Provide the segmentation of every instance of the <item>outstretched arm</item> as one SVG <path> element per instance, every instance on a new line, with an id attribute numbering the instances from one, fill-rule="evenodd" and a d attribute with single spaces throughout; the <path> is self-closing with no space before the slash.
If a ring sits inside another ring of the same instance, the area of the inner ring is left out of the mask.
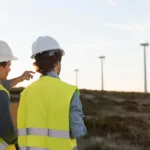
<path id="1" fill-rule="evenodd" d="M 16 85 L 19 83 L 24 81 L 25 80 L 29 80 L 33 77 L 32 73 L 33 74 L 35 73 L 32 71 L 25 71 L 21 76 L 8 80 L 2 81 L 3 86 L 9 91 L 10 90 Z"/>

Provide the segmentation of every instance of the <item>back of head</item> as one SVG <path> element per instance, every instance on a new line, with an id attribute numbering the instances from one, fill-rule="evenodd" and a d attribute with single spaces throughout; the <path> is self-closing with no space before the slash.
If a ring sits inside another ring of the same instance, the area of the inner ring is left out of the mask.
<path id="1" fill-rule="evenodd" d="M 46 75 L 48 72 L 53 71 L 56 69 L 58 71 L 54 71 L 57 72 L 59 75 L 60 69 L 60 65 L 62 56 L 64 55 L 64 51 L 61 48 L 59 44 L 54 38 L 47 36 L 39 36 L 36 41 L 32 43 L 32 54 L 31 58 L 33 58 L 35 59 L 35 63 L 34 64 L 36 67 L 36 71 L 42 74 L 42 75 Z"/>
<path id="2" fill-rule="evenodd" d="M 47 52 L 40 53 L 35 56 L 35 62 L 34 64 L 36 68 L 36 71 L 42 74 L 43 75 L 45 75 L 49 72 L 54 71 L 56 66 L 61 63 L 62 54 L 61 51 L 45 51 Z"/>

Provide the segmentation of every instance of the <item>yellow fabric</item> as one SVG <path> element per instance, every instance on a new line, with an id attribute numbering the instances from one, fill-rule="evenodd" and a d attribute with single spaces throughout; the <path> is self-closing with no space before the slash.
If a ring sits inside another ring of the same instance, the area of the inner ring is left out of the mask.
<path id="1" fill-rule="evenodd" d="M 5 91 L 8 95 L 10 98 L 10 95 L 8 91 L 0 84 L 0 90 L 1 90 Z"/>
<path id="2" fill-rule="evenodd" d="M 33 83 L 29 86 L 21 93 L 21 97 L 18 109 L 18 118 L 17 116 L 18 129 L 27 128 L 42 128 L 47 129 L 69 131 L 69 111 L 71 99 L 77 87 L 68 84 L 63 82 L 56 78 L 48 77 L 47 76 L 41 78 L 37 81 Z M 19 136 L 18 139 L 19 146 L 27 146 L 51 149 L 52 150 L 72 150 L 75 146 L 76 148 L 76 141 L 75 139 L 67 138 L 57 138 L 45 136 L 26 135 L 28 136 Z"/>
<path id="3" fill-rule="evenodd" d="M 15 145 L 11 145 L 9 146 L 4 150 L 16 150 Z"/>
<path id="4" fill-rule="evenodd" d="M 4 150 L 16 150 L 15 146 L 14 145 L 10 145 Z M 5 91 L 8 95 L 10 98 L 10 95 L 8 91 L 0 84 L 0 90 L 1 90 Z M 3 143 L 4 141 L 1 137 L 0 139 L 0 143 Z"/>

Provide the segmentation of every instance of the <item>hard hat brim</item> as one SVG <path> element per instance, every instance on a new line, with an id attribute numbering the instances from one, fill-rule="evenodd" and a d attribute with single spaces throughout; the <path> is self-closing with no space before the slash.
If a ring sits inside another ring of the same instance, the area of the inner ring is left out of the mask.
<path id="1" fill-rule="evenodd" d="M 62 52 L 62 56 L 64 56 L 65 55 L 65 53 L 63 49 L 59 49 Z M 33 55 L 31 55 L 31 59 L 34 59 L 37 54 L 33 54 Z M 47 50 L 47 51 L 50 51 L 50 50 Z M 46 51 L 46 50 L 45 50 Z M 44 51 L 43 51 L 44 52 Z"/>
<path id="2" fill-rule="evenodd" d="M 18 60 L 18 58 L 14 56 L 11 56 L 11 58 L 6 58 L 0 59 L 0 62 L 5 62 L 9 61 Z"/>

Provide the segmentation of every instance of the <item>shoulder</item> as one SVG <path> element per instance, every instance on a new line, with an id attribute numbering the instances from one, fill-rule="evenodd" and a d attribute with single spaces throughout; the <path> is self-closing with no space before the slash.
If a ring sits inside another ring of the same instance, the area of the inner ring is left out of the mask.
<path id="1" fill-rule="evenodd" d="M 8 95 L 6 91 L 4 90 L 0 90 L 0 96 L 3 95 L 7 96 Z"/>
<path id="2" fill-rule="evenodd" d="M 66 82 L 60 80 L 61 83 L 65 86 L 72 88 L 77 89 L 77 87 L 73 85 Z"/>
<path id="3" fill-rule="evenodd" d="M 40 79 L 37 80 L 33 82 L 23 89 L 23 91 L 19 94 L 22 95 L 32 88 L 34 88 L 37 84 L 39 80 Z"/>
<path id="4" fill-rule="evenodd" d="M 6 80 L 4 81 L 0 81 L 0 82 L 4 87 L 6 89 L 9 91 L 11 89 L 10 80 Z"/>
<path id="5" fill-rule="evenodd" d="M 75 103 L 73 104 L 78 103 L 79 103 L 80 99 L 80 98 L 79 94 L 78 89 L 76 89 L 73 94 L 72 99 L 72 104 Z"/>

